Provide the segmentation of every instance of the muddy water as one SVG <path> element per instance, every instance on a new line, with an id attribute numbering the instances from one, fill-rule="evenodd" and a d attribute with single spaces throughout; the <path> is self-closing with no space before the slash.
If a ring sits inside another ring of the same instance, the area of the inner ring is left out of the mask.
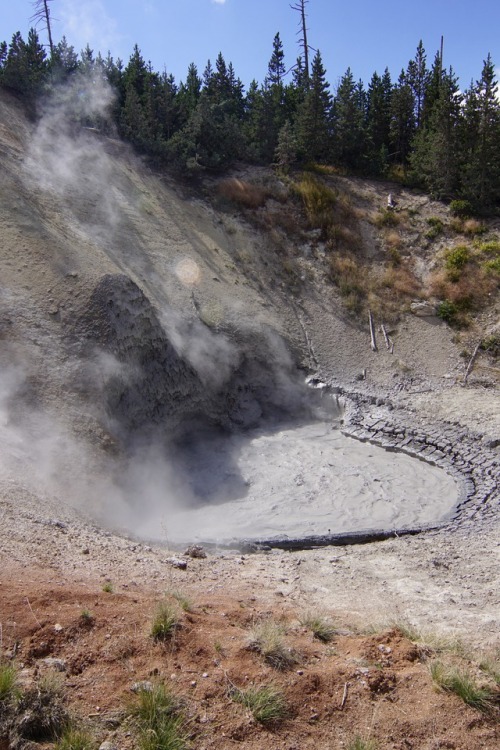
<path id="1" fill-rule="evenodd" d="M 162 520 L 170 540 L 227 541 L 236 538 L 268 538 L 285 535 L 293 537 L 371 529 L 391 529 L 439 522 L 457 503 L 458 491 L 455 481 L 442 470 L 403 454 L 388 452 L 381 448 L 346 437 L 331 422 L 310 424 L 273 432 L 256 431 L 237 438 L 200 439 L 192 443 L 181 459 L 191 489 L 193 501 L 189 509 L 172 514 Z M 157 519 L 143 531 L 153 535 Z"/>

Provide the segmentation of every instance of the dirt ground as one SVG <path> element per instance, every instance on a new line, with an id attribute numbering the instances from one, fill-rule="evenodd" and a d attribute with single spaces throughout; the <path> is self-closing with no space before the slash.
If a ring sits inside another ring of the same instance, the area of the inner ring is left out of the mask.
<path id="1" fill-rule="evenodd" d="M 498 300 L 468 332 L 458 335 L 439 320 L 406 315 L 394 327 L 395 354 L 370 351 L 367 327 L 342 312 L 314 262 L 309 264 L 303 287 L 290 289 L 266 236 L 233 213 L 145 170 L 118 142 L 96 143 L 92 133 L 70 163 L 86 177 L 82 183 L 59 173 L 57 185 L 48 178 L 55 173 L 45 133 L 35 132 L 13 101 L 0 100 L 0 326 L 2 375 L 0 393 L 0 442 L 3 460 L 0 481 L 0 645 L 2 657 L 14 660 L 24 688 L 37 683 L 46 672 L 59 673 L 67 705 L 89 725 L 97 744 L 107 740 L 116 748 L 134 748 L 137 740 L 125 713 L 135 683 L 163 681 L 182 701 L 193 748 L 347 748 L 357 736 L 389 750 L 496 750 L 500 740 L 497 708 L 481 712 L 433 684 L 429 667 L 437 660 L 468 670 L 482 684 L 499 691 L 483 664 L 497 661 L 500 647 L 500 518 L 372 544 L 288 552 L 273 550 L 244 554 L 236 550 L 208 548 L 206 558 L 191 558 L 165 538 L 164 544 L 138 538 L 116 516 L 98 524 L 91 508 L 106 505 L 106 494 L 90 497 L 81 490 L 88 459 L 107 441 L 95 412 L 70 389 L 79 363 L 72 360 L 65 342 L 73 321 L 84 310 L 96 281 L 105 273 L 127 273 L 160 311 L 168 304 L 189 318 L 209 321 L 212 330 L 239 327 L 245 320 L 283 335 L 303 366 L 343 386 L 386 398 L 413 415 L 416 424 L 439 420 L 463 426 L 495 441 L 500 437 L 500 404 L 496 370 L 484 356 L 464 388 L 462 384 L 466 363 L 459 353 L 474 346 L 480 333 L 498 326 Z M 24 383 L 32 405 L 80 440 L 63 481 L 52 469 L 60 443 L 32 443 L 12 419 L 13 381 Z M 284 692 L 288 715 L 268 727 L 255 720 L 248 709 L 231 699 L 231 690 L 272 684 Z M 360 205 L 384 206 L 389 186 L 402 206 L 422 209 L 422 221 L 445 210 L 440 204 L 394 186 L 353 181 Z M 291 665 L 284 672 L 273 668 L 248 646 L 253 628 L 268 620 L 279 622 Z M 164 598 L 179 609 L 180 626 L 172 639 L 160 644 L 150 636 L 154 609 Z M 331 620 L 335 630 L 331 642 L 321 643 L 304 624 L 311 613 Z M 92 180 L 83 168 L 89 141 L 99 152 Z M 78 477 L 78 491 L 72 492 L 72 476 Z M 0 748 L 10 747 L 0 735 Z"/>

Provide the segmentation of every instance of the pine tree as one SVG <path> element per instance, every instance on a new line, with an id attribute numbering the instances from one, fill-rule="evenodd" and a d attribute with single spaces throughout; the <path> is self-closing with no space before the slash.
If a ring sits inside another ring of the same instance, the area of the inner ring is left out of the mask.
<path id="1" fill-rule="evenodd" d="M 406 81 L 412 92 L 415 105 L 415 125 L 417 129 L 421 126 L 425 98 L 429 75 L 426 63 L 426 54 L 424 49 L 422 40 L 420 40 L 416 53 L 415 58 L 408 63 L 406 74 Z"/>
<path id="2" fill-rule="evenodd" d="M 495 74 L 495 67 L 489 54 L 483 65 L 481 78 L 466 94 L 464 134 L 463 143 L 467 149 L 463 180 L 463 195 L 480 209 L 489 209 L 500 200 L 500 103 L 498 99 L 498 85 Z"/>
<path id="3" fill-rule="evenodd" d="M 365 136 L 365 128 L 364 93 L 355 82 L 351 69 L 349 67 L 341 79 L 333 102 L 333 128 L 334 132 L 333 151 L 335 162 L 352 169 L 356 169 L 362 167 Z"/>
<path id="4" fill-rule="evenodd" d="M 284 61 L 284 54 L 283 47 L 279 32 L 275 36 L 273 42 L 273 50 L 272 55 L 268 64 L 268 71 L 266 79 L 269 86 L 275 86 L 279 87 L 283 85 L 283 80 L 286 71 Z"/>
<path id="5" fill-rule="evenodd" d="M 407 81 L 406 76 L 403 70 L 399 77 L 398 82 L 393 90 L 391 98 L 391 116 L 390 129 L 391 151 L 390 155 L 395 162 L 406 166 L 411 149 L 411 144 L 413 140 L 416 128 L 415 119 L 415 102 L 413 93 L 411 88 Z"/>
<path id="6" fill-rule="evenodd" d="M 40 43 L 36 30 L 32 28 L 29 32 L 27 42 L 24 41 L 20 32 L 14 34 L 6 55 L 2 72 L 2 84 L 21 96 L 28 106 L 30 114 L 34 114 L 37 96 L 41 93 L 43 84 L 47 78 L 48 68 L 45 51 Z"/>
<path id="7" fill-rule="evenodd" d="M 375 174 L 383 174 L 388 166 L 388 158 L 390 138 L 391 104 L 392 86 L 389 72 L 387 67 L 382 78 L 375 71 L 368 87 L 366 110 L 366 124 L 365 128 L 366 138 L 366 167 L 369 172 Z"/>
<path id="8" fill-rule="evenodd" d="M 78 69 L 79 65 L 78 56 L 73 46 L 69 45 L 64 35 L 60 42 L 54 48 L 50 65 L 53 77 L 57 81 L 61 81 L 67 78 Z"/>
<path id="9" fill-rule="evenodd" d="M 278 135 L 278 139 L 274 157 L 275 163 L 279 170 L 286 174 L 289 172 L 291 165 L 297 161 L 297 140 L 291 123 L 287 120 L 281 129 Z"/>
<path id="10" fill-rule="evenodd" d="M 459 146 L 459 132 L 461 105 L 462 98 L 460 94 L 457 79 L 452 69 L 447 73 L 443 73 L 439 94 L 432 111 L 428 116 L 426 123 L 416 135 L 410 160 L 412 178 L 436 198 L 452 198 L 457 192 L 459 185 L 461 154 Z"/>
<path id="11" fill-rule="evenodd" d="M 179 118 L 180 126 L 183 127 L 187 122 L 190 116 L 195 110 L 200 97 L 202 82 L 195 64 L 191 63 L 188 68 L 186 80 L 180 84 L 177 98 L 178 100 Z"/>

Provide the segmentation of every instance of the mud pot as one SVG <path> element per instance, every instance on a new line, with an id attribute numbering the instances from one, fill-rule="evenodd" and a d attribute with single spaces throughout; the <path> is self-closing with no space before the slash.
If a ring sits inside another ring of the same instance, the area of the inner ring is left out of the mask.
<path id="1" fill-rule="evenodd" d="M 175 466 L 183 471 L 183 508 L 147 512 L 136 531 L 141 536 L 177 542 L 193 541 L 227 544 L 239 539 L 260 540 L 300 539 L 315 536 L 326 536 L 370 530 L 416 529 L 440 523 L 451 513 L 458 500 L 458 485 L 444 470 L 417 459 L 344 436 L 336 423 L 322 421 L 276 429 L 260 429 L 229 437 L 211 434 L 191 435 L 175 456 Z"/>

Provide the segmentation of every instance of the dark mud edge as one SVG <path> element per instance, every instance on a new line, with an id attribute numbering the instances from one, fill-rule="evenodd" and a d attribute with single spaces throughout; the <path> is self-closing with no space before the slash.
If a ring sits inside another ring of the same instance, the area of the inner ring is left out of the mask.
<path id="1" fill-rule="evenodd" d="M 364 544 L 431 531 L 459 528 L 466 524 L 478 524 L 491 522 L 498 517 L 500 506 L 500 440 L 492 440 L 479 433 L 472 432 L 457 424 L 444 422 L 423 425 L 417 417 L 402 409 L 395 410 L 391 402 L 383 398 L 345 391 L 337 388 L 328 390 L 342 405 L 344 410 L 342 432 L 346 436 L 381 447 L 388 451 L 401 452 L 443 469 L 457 481 L 459 497 L 453 511 L 438 525 L 386 530 L 368 530 L 331 535 L 314 536 L 299 538 L 278 537 L 269 539 L 240 540 L 235 546 L 243 552 L 249 552 L 275 548 L 286 550 L 310 549 L 322 546 L 342 546 Z"/>

